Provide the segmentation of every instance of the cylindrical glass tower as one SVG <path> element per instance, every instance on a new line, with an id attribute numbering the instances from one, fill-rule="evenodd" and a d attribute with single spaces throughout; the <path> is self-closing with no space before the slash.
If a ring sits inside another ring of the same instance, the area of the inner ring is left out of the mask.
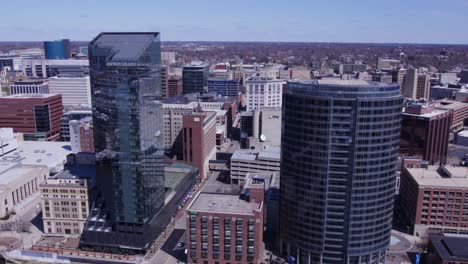
<path id="1" fill-rule="evenodd" d="M 295 257 L 298 263 L 382 263 L 385 258 L 385 252 L 390 240 L 401 120 L 401 114 L 403 99 L 398 85 L 352 80 L 323 79 L 308 81 L 291 81 L 284 96 L 282 132 L 280 232 L 282 254 Z"/>

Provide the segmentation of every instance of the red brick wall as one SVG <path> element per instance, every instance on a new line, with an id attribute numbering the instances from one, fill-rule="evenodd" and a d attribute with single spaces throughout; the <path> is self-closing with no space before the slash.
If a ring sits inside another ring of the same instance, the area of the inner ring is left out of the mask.
<path id="1" fill-rule="evenodd" d="M 37 98 L 0 98 L 0 127 L 12 127 L 15 132 L 30 133 L 35 133 L 36 131 L 35 125 L 34 108 L 35 105 L 49 105 L 50 117 L 50 125 L 51 129 L 47 133 L 47 137 L 51 140 L 57 140 L 59 137 L 61 122 L 61 118 L 63 114 L 62 95 L 55 95 L 44 98 L 43 97 Z"/>

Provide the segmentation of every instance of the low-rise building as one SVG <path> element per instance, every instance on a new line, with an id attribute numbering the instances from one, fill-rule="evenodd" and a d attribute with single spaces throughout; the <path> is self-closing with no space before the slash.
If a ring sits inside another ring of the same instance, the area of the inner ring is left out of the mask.
<path id="1" fill-rule="evenodd" d="M 215 92 L 217 95 L 222 96 L 236 97 L 239 95 L 240 89 L 240 82 L 239 80 L 217 79 L 209 79 L 208 82 L 208 92 Z"/>
<path id="2" fill-rule="evenodd" d="M 10 83 L 9 88 L 9 93 L 10 95 L 19 94 L 48 94 L 49 92 L 49 85 L 47 81 L 45 80 L 40 79 L 36 80 L 32 79 L 33 80 L 23 80 L 17 81 Z"/>
<path id="3" fill-rule="evenodd" d="M 72 155 L 73 161 L 69 161 L 64 171 L 48 179 L 40 185 L 43 217 L 44 233 L 49 234 L 70 235 L 79 236 L 84 228 L 90 208 L 89 199 L 90 188 L 94 182 L 94 178 L 96 172 L 94 164 L 94 155 L 80 157 L 80 155 L 76 156 Z"/>
<path id="4" fill-rule="evenodd" d="M 428 167 L 413 168 L 403 167 L 401 174 L 400 196 L 402 205 L 408 218 L 414 234 L 420 237 L 427 238 L 430 233 L 436 232 L 468 234 L 468 171 L 466 167 L 443 166 L 426 166 Z"/>
<path id="5" fill-rule="evenodd" d="M 44 166 L 24 165 L 19 162 L 0 161 L 0 218 L 8 217 L 13 212 L 17 213 L 30 203 L 35 203 L 39 198 L 39 186 L 48 176 L 48 169 Z"/>
<path id="6" fill-rule="evenodd" d="M 262 199 L 258 201 L 253 199 L 249 202 L 241 199 L 235 194 L 213 193 L 198 193 L 188 207 L 187 212 L 187 228 L 188 232 L 187 241 L 187 251 L 188 263 L 218 263 L 222 264 L 231 263 L 237 263 L 246 264 L 259 262 L 263 251 L 263 213 L 264 207 Z"/>
<path id="7" fill-rule="evenodd" d="M 244 151 L 242 150 L 234 152 L 231 158 L 231 167 L 230 172 L 231 181 L 240 185 L 244 183 L 247 173 L 264 172 L 280 172 L 280 147 L 271 147 L 260 151 Z"/>
<path id="8" fill-rule="evenodd" d="M 429 242 L 427 255 L 425 257 L 425 263 L 438 264 L 468 264 L 468 236 L 460 236 L 444 235 L 439 234 L 435 235 L 431 235 L 429 238 Z"/>
<path id="9" fill-rule="evenodd" d="M 2 157 L 2 161 L 9 162 L 19 162 L 23 165 L 44 166 L 48 169 L 48 175 L 54 175 L 64 170 L 64 165 L 66 162 L 67 155 L 72 153 L 71 150 L 70 143 L 66 142 L 28 141 L 23 141 L 17 140 L 18 145 L 16 149 Z"/>
<path id="10" fill-rule="evenodd" d="M 0 97 L 0 127 L 11 127 L 16 132 L 23 133 L 25 140 L 44 141 L 42 140 L 55 141 L 60 138 L 60 120 L 63 114 L 62 96 L 58 94 L 17 94 L 9 96 Z"/>
<path id="11" fill-rule="evenodd" d="M 451 130 L 451 131 L 455 131 L 458 130 L 464 126 L 464 122 L 468 117 L 468 103 L 448 100 L 442 100 L 435 106 L 439 109 L 441 109 L 449 111 L 452 113 Z"/>

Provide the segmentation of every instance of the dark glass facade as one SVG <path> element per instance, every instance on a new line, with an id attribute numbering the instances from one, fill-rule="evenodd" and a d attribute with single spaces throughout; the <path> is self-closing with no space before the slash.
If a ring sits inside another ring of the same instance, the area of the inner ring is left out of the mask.
<path id="1" fill-rule="evenodd" d="M 49 105 L 47 104 L 45 105 L 35 105 L 34 108 L 36 132 L 47 132 L 51 130 L 50 118 Z"/>
<path id="2" fill-rule="evenodd" d="M 91 212 L 82 237 L 82 243 L 133 248 L 137 250 L 144 250 L 154 238 L 154 229 L 148 226 L 164 204 L 164 156 L 161 144 L 162 109 L 159 100 L 161 88 L 160 42 L 159 33 L 102 33 L 89 44 L 89 54 L 93 112 L 94 138 L 99 195 Z"/>
<path id="3" fill-rule="evenodd" d="M 207 91 L 208 79 L 208 65 L 192 65 L 188 66 L 184 66 L 182 74 L 183 80 L 183 94 L 196 93 L 203 93 Z"/>
<path id="4" fill-rule="evenodd" d="M 239 96 L 240 88 L 240 81 L 238 80 L 234 80 L 214 79 L 209 79 L 208 82 L 208 92 L 215 92 L 219 95 L 222 96 L 237 97 Z"/>
<path id="5" fill-rule="evenodd" d="M 66 59 L 70 58 L 71 53 L 70 46 L 70 42 L 67 38 L 62 40 L 52 41 L 45 41 L 44 44 L 44 48 L 45 58 L 48 59 Z"/>
<path id="6" fill-rule="evenodd" d="M 282 131 L 280 224 L 281 254 L 297 257 L 299 263 L 382 263 L 385 258 L 385 252 L 390 240 L 394 193 L 395 187 L 401 119 L 402 99 L 397 85 L 358 81 L 314 81 L 305 82 L 288 82 L 288 91 L 284 94 Z"/>
<path id="7" fill-rule="evenodd" d="M 439 110 L 438 112 L 418 115 L 403 113 L 401 131 L 400 154 L 404 156 L 417 156 L 427 161 L 431 164 L 435 164 L 439 162 L 445 163 L 447 159 L 450 131 L 452 116 L 449 111 L 443 111 Z"/>

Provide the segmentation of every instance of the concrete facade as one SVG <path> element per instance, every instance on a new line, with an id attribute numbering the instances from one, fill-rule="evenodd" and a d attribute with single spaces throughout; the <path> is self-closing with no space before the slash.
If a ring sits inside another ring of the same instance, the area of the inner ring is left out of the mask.
<path id="1" fill-rule="evenodd" d="M 7 162 L 1 161 L 0 166 L 0 218 L 3 218 L 18 210 L 24 202 L 30 202 L 38 198 L 39 190 L 39 186 L 48 176 L 48 169 L 44 166 L 37 166 L 25 165 L 15 162 Z"/>
<path id="2" fill-rule="evenodd" d="M 282 107 L 282 94 L 283 84 L 285 84 L 284 80 L 262 77 L 255 76 L 248 79 L 245 83 L 246 89 L 245 98 L 245 102 L 246 110 L 249 111 L 259 109 L 266 107 Z"/>
<path id="3" fill-rule="evenodd" d="M 231 166 L 230 173 L 231 181 L 235 183 L 242 184 L 245 180 L 247 173 L 264 172 L 280 172 L 280 147 L 272 147 L 261 151 L 237 151 L 232 155 L 231 160 Z"/>
<path id="4" fill-rule="evenodd" d="M 86 105 L 91 106 L 91 95 L 90 78 L 89 76 L 75 77 L 63 77 L 55 76 L 50 78 L 49 79 L 49 87 L 50 93 L 57 94 L 62 94 L 63 106 L 73 106 Z"/>
<path id="5" fill-rule="evenodd" d="M 19 94 L 48 94 L 49 92 L 49 85 L 47 81 L 43 80 L 27 80 L 23 81 L 16 81 L 12 83 L 10 83 L 9 87 L 10 95 Z"/>

